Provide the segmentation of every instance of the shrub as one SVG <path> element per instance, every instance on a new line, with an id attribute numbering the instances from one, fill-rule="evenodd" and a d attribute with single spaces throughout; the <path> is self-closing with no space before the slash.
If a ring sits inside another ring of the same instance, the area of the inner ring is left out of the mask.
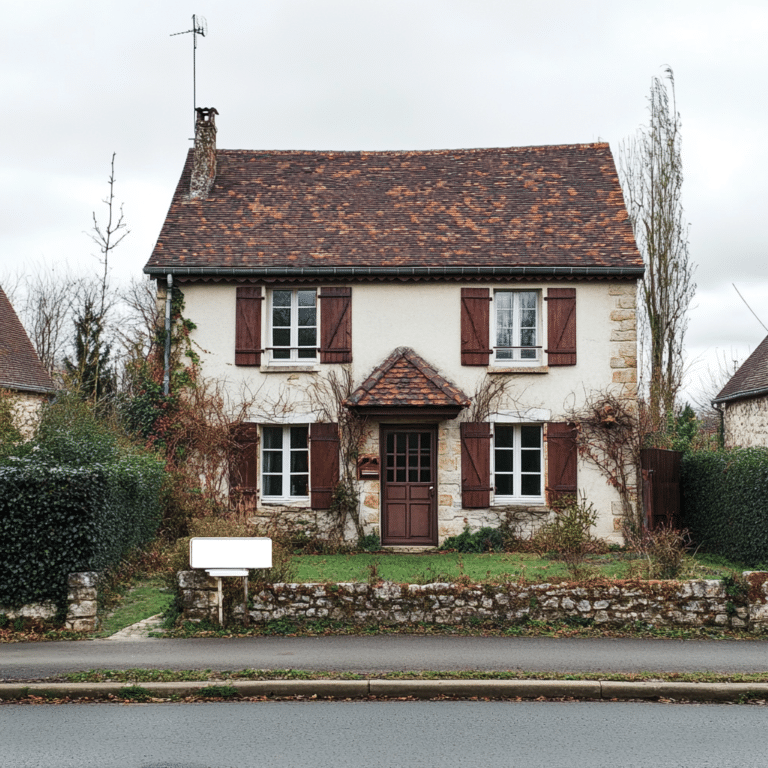
<path id="1" fill-rule="evenodd" d="M 453 550 L 462 553 L 480 553 L 489 551 L 504 552 L 504 538 L 500 530 L 489 527 L 484 527 L 472 533 L 467 524 L 462 533 L 456 536 L 447 538 L 439 549 L 444 550 Z"/>
<path id="2" fill-rule="evenodd" d="M 687 530 L 679 530 L 668 527 L 661 527 L 652 531 L 645 531 L 642 535 L 631 538 L 628 542 L 629 546 L 645 559 L 642 576 L 649 579 L 673 579 L 679 576 L 684 564 L 687 547 L 690 537 Z"/>
<path id="3" fill-rule="evenodd" d="M 362 551 L 371 552 L 375 552 L 381 550 L 381 543 L 379 535 L 376 533 L 372 533 L 360 537 L 358 540 L 358 549 Z"/>
<path id="4" fill-rule="evenodd" d="M 586 553 L 588 546 L 593 540 L 590 530 L 596 523 L 598 515 L 593 505 L 584 498 L 580 502 L 573 496 L 568 496 L 556 501 L 553 505 L 555 516 L 553 520 L 543 525 L 535 534 L 532 541 L 536 551 L 542 553 L 552 553 L 567 561 L 580 560 Z"/>
<path id="5" fill-rule="evenodd" d="M 702 549 L 752 566 L 768 561 L 768 448 L 749 448 L 704 452 L 694 452 L 684 455 L 681 463 L 682 523 L 690 530 L 692 538 Z"/>

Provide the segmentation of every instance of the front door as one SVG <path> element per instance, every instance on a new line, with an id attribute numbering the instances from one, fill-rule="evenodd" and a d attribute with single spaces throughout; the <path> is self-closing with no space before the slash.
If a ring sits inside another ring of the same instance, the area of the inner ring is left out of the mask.
<path id="1" fill-rule="evenodd" d="M 437 431 L 435 427 L 381 426 L 382 466 L 382 543 L 386 545 L 437 545 L 436 468 Z"/>

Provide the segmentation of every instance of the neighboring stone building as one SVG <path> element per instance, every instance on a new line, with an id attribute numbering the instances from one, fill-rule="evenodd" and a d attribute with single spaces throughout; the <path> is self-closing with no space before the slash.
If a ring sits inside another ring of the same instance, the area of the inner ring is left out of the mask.
<path id="1" fill-rule="evenodd" d="M 713 404 L 721 410 L 723 417 L 725 447 L 744 447 L 759 446 L 768 447 L 768 338 L 767 336 L 741 366 L 713 401 Z"/>
<path id="2" fill-rule="evenodd" d="M 29 338 L 4 291 L 0 287 L 0 388 L 13 393 L 17 424 L 24 434 L 29 435 L 36 421 L 40 405 L 48 399 L 55 391 L 54 384 L 41 362 Z"/>
<path id="3" fill-rule="evenodd" d="M 628 218 L 611 151 L 606 143 L 493 149 L 384 152 L 216 150 L 215 110 L 198 110 L 195 149 L 190 151 L 160 236 L 145 271 L 157 280 L 161 297 L 170 281 L 183 291 L 204 375 L 225 382 L 230 397 L 251 403 L 242 435 L 242 459 L 232 471 L 233 484 L 261 518 L 291 518 L 309 527 L 326 521 L 343 453 L 357 456 L 356 495 L 365 533 L 378 532 L 386 545 L 435 545 L 469 525 L 497 525 L 503 516 L 530 526 L 545 517 L 556 496 L 583 492 L 599 511 L 598 536 L 620 536 L 620 497 L 601 472 L 578 456 L 570 413 L 599 391 L 636 399 L 635 287 L 644 270 Z M 341 444 L 336 422 L 347 411 L 361 417 L 363 440 L 352 448 Z"/>

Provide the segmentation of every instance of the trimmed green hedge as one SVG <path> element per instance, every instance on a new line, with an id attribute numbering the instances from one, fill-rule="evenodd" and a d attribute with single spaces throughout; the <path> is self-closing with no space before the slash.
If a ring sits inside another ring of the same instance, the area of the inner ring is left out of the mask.
<path id="1" fill-rule="evenodd" d="M 152 456 L 126 453 L 108 463 L 79 467 L 55 465 L 28 457 L 8 460 L 0 467 L 0 605 L 15 607 L 25 603 L 52 600 L 62 607 L 66 598 L 66 581 L 68 573 L 103 569 L 118 562 L 124 554 L 151 541 L 161 520 L 159 497 L 164 471 L 162 463 Z"/>
<path id="2" fill-rule="evenodd" d="M 749 448 L 704 452 L 691 452 L 683 455 L 681 469 L 682 501 L 682 525 L 690 530 L 695 542 L 708 552 L 715 553 L 752 566 L 768 564 L 768 448 Z"/>

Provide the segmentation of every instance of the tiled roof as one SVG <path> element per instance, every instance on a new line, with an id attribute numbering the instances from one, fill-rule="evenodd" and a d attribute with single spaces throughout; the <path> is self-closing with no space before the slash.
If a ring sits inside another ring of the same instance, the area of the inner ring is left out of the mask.
<path id="1" fill-rule="evenodd" d="M 469 398 L 457 387 L 442 377 L 426 362 L 409 347 L 399 347 L 349 396 L 346 405 L 357 408 L 396 408 L 400 407 L 417 408 L 463 408 L 469 404 Z"/>
<path id="2" fill-rule="evenodd" d="M 425 268 L 454 271 L 474 267 L 536 271 L 569 268 L 575 273 L 637 274 L 642 267 L 608 143 L 592 144 L 491 149 L 379 152 L 217 150 L 217 177 L 206 199 L 189 200 L 189 186 L 193 155 L 190 151 L 164 225 L 145 271 L 157 274 L 169 271 L 179 274 L 309 274 L 320 267 L 358 270 Z"/>
<path id="3" fill-rule="evenodd" d="M 0 387 L 13 390 L 48 393 L 54 392 L 55 388 L 51 379 L 41 362 L 33 346 L 4 291 L 0 287 Z"/>
<path id="4" fill-rule="evenodd" d="M 715 403 L 738 399 L 751 396 L 768 395 L 768 335 L 741 366 L 717 396 L 714 401 Z"/>

